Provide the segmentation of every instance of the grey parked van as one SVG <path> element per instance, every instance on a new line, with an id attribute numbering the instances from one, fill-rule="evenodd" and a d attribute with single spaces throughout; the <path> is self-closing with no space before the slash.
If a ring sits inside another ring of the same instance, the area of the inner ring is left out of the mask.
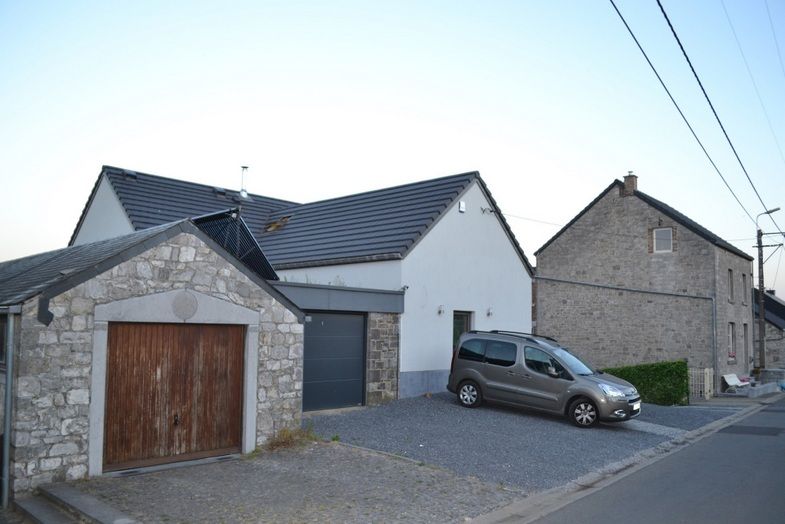
<path id="1" fill-rule="evenodd" d="M 448 386 L 448 390 L 457 394 L 458 400 L 465 407 L 477 407 L 485 400 L 526 407 L 564 415 L 578 427 L 592 427 L 599 421 L 624 421 L 640 415 L 641 399 L 635 387 L 621 379 L 593 369 L 552 339 L 525 333 L 505 331 L 471 331 L 461 335 L 453 356 Z"/>

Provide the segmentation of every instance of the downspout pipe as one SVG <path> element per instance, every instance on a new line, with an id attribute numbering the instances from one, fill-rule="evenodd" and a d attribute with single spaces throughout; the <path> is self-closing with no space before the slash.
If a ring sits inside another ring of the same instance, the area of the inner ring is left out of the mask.
<path id="1" fill-rule="evenodd" d="M 15 319 L 14 315 L 21 312 L 22 307 L 18 306 L 0 307 L 0 314 L 5 314 L 7 318 L 5 344 L 6 367 L 5 380 L 4 410 L 2 452 L 2 491 L 1 496 L 3 508 L 8 508 L 9 504 L 10 477 L 11 473 L 10 454 L 14 390 L 14 324 Z"/>

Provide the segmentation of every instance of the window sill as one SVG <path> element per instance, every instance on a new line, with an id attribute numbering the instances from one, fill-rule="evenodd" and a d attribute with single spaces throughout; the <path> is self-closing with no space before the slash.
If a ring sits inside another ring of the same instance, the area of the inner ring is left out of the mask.
<path id="1" fill-rule="evenodd" d="M 735 357 L 731 357 L 727 360 L 727 364 L 729 365 L 733 365 L 737 364 L 737 361 Z"/>

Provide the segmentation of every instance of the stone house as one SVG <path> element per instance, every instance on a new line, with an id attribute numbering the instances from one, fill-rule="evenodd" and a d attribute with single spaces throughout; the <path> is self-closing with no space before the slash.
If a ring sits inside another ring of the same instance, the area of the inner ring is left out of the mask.
<path id="1" fill-rule="evenodd" d="M 198 219 L 182 220 L 117 237 L 0 263 L 0 325 L 4 329 L 1 378 L 11 392 L 10 434 L 5 435 L 11 456 L 11 490 L 18 493 L 52 481 L 80 479 L 110 471 L 226 454 L 251 452 L 281 428 L 301 426 L 304 312 L 267 281 L 276 276 L 240 218 L 229 212 Z"/>
<path id="2" fill-rule="evenodd" d="M 784 369 L 785 365 L 785 302 L 768 290 L 764 295 L 765 325 L 765 337 L 766 367 Z M 759 317 L 758 304 L 758 290 L 754 288 L 753 293 L 754 300 L 753 305 L 755 315 L 754 330 L 754 340 L 753 351 L 755 367 L 759 367 L 759 355 L 758 350 L 759 336 L 758 321 Z"/>
<path id="3" fill-rule="evenodd" d="M 751 257 L 668 205 L 638 190 L 636 176 L 631 174 L 622 181 L 616 180 L 563 228 L 537 251 L 536 306 L 536 332 L 556 338 L 600 367 L 606 367 L 682 359 L 686 359 L 690 368 L 713 368 L 716 377 L 725 373 L 749 374 L 752 353 Z"/>
<path id="4" fill-rule="evenodd" d="M 69 243 L 74 245 L 137 231 L 189 216 L 210 213 L 228 207 L 241 206 L 243 217 L 284 284 L 288 284 L 287 292 L 302 293 L 295 285 L 345 287 L 344 299 L 332 301 L 330 315 L 354 312 L 363 290 L 372 289 L 377 295 L 365 305 L 399 317 L 385 320 L 382 325 L 401 324 L 399 333 L 387 338 L 400 346 L 375 361 L 369 347 L 363 356 L 360 340 L 369 339 L 375 320 L 365 312 L 365 337 L 362 333 L 363 316 L 320 316 L 322 300 L 313 301 L 308 308 L 315 322 L 305 324 L 305 361 L 303 399 L 306 410 L 368 403 L 369 388 L 363 392 L 363 382 L 378 376 L 387 383 L 373 395 L 394 398 L 445 390 L 455 336 L 468 329 L 531 331 L 532 268 L 483 180 L 476 171 L 304 204 L 111 167 L 104 165 Z M 341 346 L 329 343 L 338 335 L 347 343 Z M 350 360 L 341 358 L 346 347 L 352 347 Z"/>

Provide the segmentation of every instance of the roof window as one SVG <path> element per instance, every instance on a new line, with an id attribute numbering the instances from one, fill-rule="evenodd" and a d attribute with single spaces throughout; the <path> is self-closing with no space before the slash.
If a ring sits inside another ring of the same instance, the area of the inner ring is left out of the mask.
<path id="1" fill-rule="evenodd" d="M 282 228 L 285 226 L 291 217 L 292 216 L 284 216 L 269 223 L 265 227 L 265 232 L 273 232 Z"/>

